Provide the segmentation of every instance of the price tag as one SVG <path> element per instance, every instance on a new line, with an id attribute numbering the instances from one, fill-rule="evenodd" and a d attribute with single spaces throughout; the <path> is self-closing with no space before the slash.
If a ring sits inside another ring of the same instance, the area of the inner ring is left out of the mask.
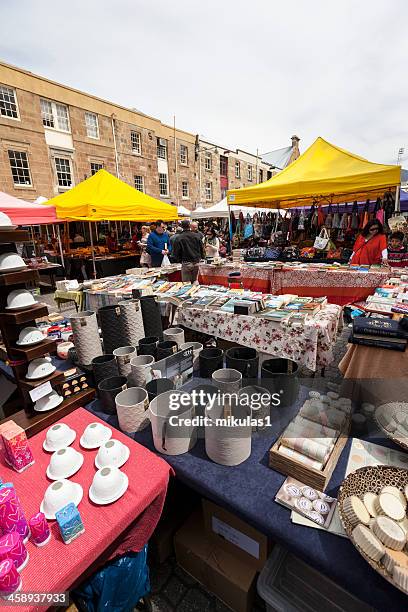
<path id="1" fill-rule="evenodd" d="M 45 396 L 51 393 L 52 389 L 51 385 L 49 381 L 46 382 L 33 389 L 29 392 L 30 397 L 33 402 L 35 402 Z"/>

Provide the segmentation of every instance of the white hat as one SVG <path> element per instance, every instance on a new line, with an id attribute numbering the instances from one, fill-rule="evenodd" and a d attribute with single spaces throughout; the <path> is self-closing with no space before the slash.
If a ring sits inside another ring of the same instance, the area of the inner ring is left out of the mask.
<path id="1" fill-rule="evenodd" d="M 55 514 L 69 503 L 73 502 L 77 507 L 83 498 L 83 490 L 81 485 L 62 478 L 51 484 L 45 492 L 43 501 L 41 502 L 40 511 L 44 513 L 46 518 L 50 520 L 55 519 Z"/>
<path id="2" fill-rule="evenodd" d="M 26 268 L 27 267 L 22 257 L 16 253 L 11 252 L 7 253 L 0 254 L 0 272 L 7 272 L 18 271 Z"/>
<path id="3" fill-rule="evenodd" d="M 15 289 L 8 294 L 7 299 L 7 303 L 6 310 L 17 310 L 29 308 L 37 304 L 31 292 L 26 289 Z"/>
<path id="4" fill-rule="evenodd" d="M 29 363 L 28 370 L 26 377 L 29 380 L 35 380 L 43 378 L 48 376 L 54 372 L 57 368 L 51 362 L 51 357 L 42 357 L 33 360 Z"/>
<path id="5" fill-rule="evenodd" d="M 15 343 L 19 346 L 32 346 L 40 343 L 44 340 L 44 336 L 38 328 L 34 326 L 31 326 L 24 328 L 20 331 L 18 341 Z"/>
<path id="6" fill-rule="evenodd" d="M 61 404 L 64 398 L 58 394 L 54 389 L 49 394 L 37 400 L 34 405 L 34 410 L 37 412 L 43 412 L 51 410 Z"/>
<path id="7" fill-rule="evenodd" d="M 16 228 L 17 226 L 12 224 L 12 222 L 10 218 L 4 212 L 0 212 L 0 229 L 3 230 L 11 230 Z"/>

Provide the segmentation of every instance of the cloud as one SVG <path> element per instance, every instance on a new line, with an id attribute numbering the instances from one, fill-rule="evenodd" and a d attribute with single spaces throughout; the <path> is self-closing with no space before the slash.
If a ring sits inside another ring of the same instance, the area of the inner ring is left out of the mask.
<path id="1" fill-rule="evenodd" d="M 175 113 L 178 127 L 211 136 L 227 146 L 231 143 L 245 150 L 267 151 L 287 145 L 292 134 L 299 134 L 303 150 L 319 135 L 374 161 L 395 162 L 399 146 L 408 146 L 408 130 L 405 114 L 408 87 L 405 71 L 408 44 L 404 27 L 408 14 L 408 4 L 403 0 L 347 0 L 337 3 L 320 0 L 295 0 L 285 3 L 267 0 L 207 0 L 203 2 L 188 0 L 98 0 L 73 0 L 68 4 L 24 0 L 7 4 L 2 0 L 0 32 L 0 57 L 4 60 L 69 85 L 130 107 L 135 107 L 170 124 Z"/>

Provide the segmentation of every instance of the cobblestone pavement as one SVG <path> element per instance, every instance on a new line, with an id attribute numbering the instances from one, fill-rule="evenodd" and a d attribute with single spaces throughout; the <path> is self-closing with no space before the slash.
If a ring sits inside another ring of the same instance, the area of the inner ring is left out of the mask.
<path id="1" fill-rule="evenodd" d="M 230 610 L 223 603 L 205 589 L 177 565 L 174 557 L 161 564 L 156 563 L 153 554 L 149 560 L 152 587 L 151 604 L 153 612 L 226 612 Z M 346 350 L 349 331 L 346 326 L 339 336 L 334 349 L 335 361 L 325 369 L 325 378 L 316 376 L 313 380 L 313 386 L 317 388 L 324 388 L 326 381 L 340 382 L 341 376 L 337 367 Z M 52 294 L 47 294 L 41 297 L 53 310 L 57 311 Z M 75 307 L 68 304 L 63 304 L 60 311 L 67 316 L 75 312 Z M 254 608 L 254 612 L 259 612 L 266 609 L 264 603 L 261 599 L 257 599 Z M 304 367 L 300 371 L 300 378 L 312 378 L 313 373 Z"/>

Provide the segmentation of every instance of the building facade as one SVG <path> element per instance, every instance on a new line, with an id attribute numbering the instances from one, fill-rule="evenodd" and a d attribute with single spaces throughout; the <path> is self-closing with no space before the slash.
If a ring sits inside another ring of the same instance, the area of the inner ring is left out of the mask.
<path id="1" fill-rule="evenodd" d="M 192 134 L 164 124 L 160 120 L 57 83 L 19 68 L 0 62 L 0 190 L 28 201 L 34 201 L 40 196 L 50 198 L 65 191 L 103 168 L 141 191 L 167 202 L 193 209 L 198 205 L 207 206 L 220 201 L 226 194 L 227 189 L 251 185 L 271 178 L 275 167 L 261 156 L 222 147 Z"/>

